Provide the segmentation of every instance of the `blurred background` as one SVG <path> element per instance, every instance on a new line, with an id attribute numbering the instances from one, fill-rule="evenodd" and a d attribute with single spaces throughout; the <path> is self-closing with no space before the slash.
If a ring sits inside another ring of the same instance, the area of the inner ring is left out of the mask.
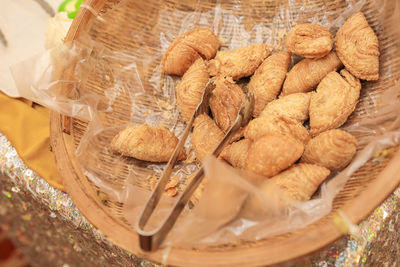
<path id="1" fill-rule="evenodd" d="M 46 44 L 51 38 L 49 34 L 53 36 L 56 34 L 54 30 L 54 19 L 49 21 L 50 18 L 54 17 L 62 4 L 69 4 L 66 2 L 76 2 L 75 0 L 71 1 L 55 0 L 0 0 L 1 7 L 0 14 L 0 90 L 10 96 L 18 96 L 12 76 L 10 72 L 10 66 L 39 53 L 44 51 Z M 8 230 L 6 225 L 0 219 L 0 267 L 11 267 L 30 266 L 29 262 L 21 251 L 15 247 L 13 243 L 7 234 Z M 0 208 L 0 215 L 5 215 L 8 209 L 4 206 Z M 70 23 L 68 19 L 64 19 L 64 26 Z M 0 190 L 5 185 L 0 184 Z"/>

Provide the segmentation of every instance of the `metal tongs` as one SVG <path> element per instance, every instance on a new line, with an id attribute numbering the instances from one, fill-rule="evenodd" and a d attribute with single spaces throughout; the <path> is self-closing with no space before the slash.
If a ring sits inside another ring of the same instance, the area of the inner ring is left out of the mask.
<path id="1" fill-rule="evenodd" d="M 152 251 L 158 249 L 173 226 L 194 192 L 201 182 L 204 175 L 204 170 L 202 166 L 182 193 L 169 214 L 163 222 L 157 229 L 150 231 L 144 231 L 145 226 L 155 209 L 160 200 L 166 185 L 169 179 L 180 152 L 191 130 L 194 121 L 197 116 L 203 113 L 208 113 L 209 99 L 215 86 L 214 82 L 210 80 L 205 87 L 202 96 L 201 101 L 198 105 L 186 127 L 182 136 L 174 150 L 163 173 L 156 186 L 152 192 L 145 206 L 140 215 L 137 226 L 137 231 L 139 235 L 139 240 L 141 248 L 145 251 Z M 247 93 L 238 113 L 236 120 L 212 154 L 217 157 L 228 142 L 240 127 L 244 127 L 250 121 L 254 106 L 254 95 L 251 93 Z"/>

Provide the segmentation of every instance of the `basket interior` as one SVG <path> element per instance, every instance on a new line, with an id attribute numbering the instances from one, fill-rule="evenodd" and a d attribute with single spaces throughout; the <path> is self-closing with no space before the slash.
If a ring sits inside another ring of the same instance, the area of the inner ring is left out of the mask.
<path id="1" fill-rule="evenodd" d="M 120 6 L 114 5 L 114 1 L 108 1 L 103 10 L 103 20 L 95 20 L 87 34 L 101 46 L 95 48 L 92 56 L 96 58 L 97 65 L 80 86 L 80 90 L 97 94 L 104 98 L 107 91 L 118 90 L 119 94 L 112 104 L 112 112 L 102 113 L 102 123 L 105 128 L 110 127 L 110 130 L 104 131 L 91 145 L 94 151 L 100 151 L 95 157 L 102 162 L 102 167 L 96 166 L 97 162 L 93 162 L 93 173 L 105 179 L 116 188 L 122 188 L 126 183 L 129 176 L 134 172 L 137 177 L 134 183 L 145 189 L 150 189 L 147 177 L 153 173 L 145 164 L 123 158 L 111 153 L 107 149 L 109 142 L 117 130 L 112 128 L 115 124 L 134 123 L 143 123 L 146 110 L 158 110 L 172 113 L 171 118 L 163 120 L 164 125 L 177 131 L 182 128 L 183 122 L 175 123 L 179 115 L 177 109 L 167 110 L 159 105 L 160 99 L 169 105 L 174 105 L 175 97 L 172 84 L 178 82 L 176 78 L 162 77 L 163 84 L 154 83 L 154 73 L 159 70 L 162 53 L 167 48 L 160 45 L 160 33 L 166 32 L 165 38 L 170 42 L 182 33 L 182 23 L 191 11 L 202 11 L 204 19 L 197 26 L 211 26 L 213 11 L 216 5 L 225 10 L 230 10 L 233 15 L 239 16 L 247 29 L 261 23 L 267 25 L 274 22 L 284 8 L 293 14 L 285 14 L 294 20 L 279 24 L 269 34 L 271 42 L 277 50 L 282 48 L 282 39 L 288 27 L 313 18 L 324 5 L 327 10 L 325 20 L 329 22 L 334 20 L 347 9 L 349 0 L 317 0 L 307 1 L 308 10 L 299 14 L 303 1 L 234 1 L 223 1 L 219 4 L 212 1 L 157 1 L 153 0 L 137 1 L 122 1 Z M 394 31 L 395 24 L 379 24 L 380 18 L 373 1 L 367 1 L 362 10 L 378 36 L 380 43 L 380 67 L 381 79 L 376 82 L 363 82 L 361 96 L 356 109 L 346 124 L 360 121 L 380 108 L 376 99 L 385 89 L 391 87 L 400 76 L 400 52 Z M 382 161 L 370 161 L 362 167 L 353 175 L 344 188 L 334 200 L 333 211 L 340 209 L 367 188 L 391 159 L 389 155 Z M 97 194 L 106 209 L 122 223 L 132 228 L 122 214 L 123 204 L 110 197 L 109 193 L 93 184 L 93 189 Z M 318 227 L 331 219 L 329 215 L 301 230 L 283 235 L 275 236 L 259 242 L 268 242 L 272 244 L 286 238 L 289 235 L 300 235 L 312 227 Z M 72 133 L 75 145 L 77 147 L 87 127 L 87 123 L 74 119 L 72 125 Z M 143 85 L 143 94 L 133 98 L 129 95 L 130 89 Z M 138 73 L 126 67 L 134 61 L 141 71 Z M 231 47 L 243 46 L 242 40 L 230 40 Z M 230 245 L 210 247 L 210 250 L 227 249 Z M 251 242 L 242 242 L 234 247 L 251 246 Z M 229 40 L 229 31 L 224 31 L 219 34 Z M 141 78 L 141 85 L 131 78 L 136 75 Z M 140 109 L 132 111 L 132 99 Z M 236 21 L 225 21 L 226 25 L 218 25 L 225 28 Z M 373 133 L 358 133 L 355 137 L 359 138 Z M 147 58 L 149 54 L 160 55 L 152 59 Z M 115 56 L 118 51 L 125 56 L 121 57 Z M 393 147 L 389 150 L 395 152 L 399 147 Z M 110 56 L 105 56 L 105 51 L 111 51 Z M 386 5 L 387 12 L 390 12 L 390 7 Z M 360 144 L 358 150 L 365 146 Z"/>

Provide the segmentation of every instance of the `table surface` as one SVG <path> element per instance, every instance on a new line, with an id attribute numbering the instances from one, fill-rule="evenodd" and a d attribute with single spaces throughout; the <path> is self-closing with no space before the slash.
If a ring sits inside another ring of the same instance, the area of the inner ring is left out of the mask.
<path id="1" fill-rule="evenodd" d="M 135 256 L 133 252 L 128 252 L 116 246 L 89 223 L 76 207 L 68 195 L 52 187 L 44 180 L 27 167 L 18 156 L 16 151 L 6 137 L 0 132 L 0 226 L 7 230 L 11 238 L 29 258 L 33 266 L 82 266 L 83 261 L 88 266 L 158 266 Z M 392 266 L 400 264 L 400 215 L 399 211 L 400 195 L 399 188 L 365 220 L 357 226 L 353 235 L 345 235 L 321 251 L 281 265 L 285 266 Z"/>

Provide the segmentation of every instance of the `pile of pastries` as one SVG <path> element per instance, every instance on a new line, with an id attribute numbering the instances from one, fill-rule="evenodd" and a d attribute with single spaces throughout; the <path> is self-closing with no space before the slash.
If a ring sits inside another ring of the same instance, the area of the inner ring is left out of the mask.
<path id="1" fill-rule="evenodd" d="M 215 149 L 235 121 L 246 91 L 252 92 L 255 97 L 253 118 L 246 127 L 240 129 L 218 157 L 234 167 L 265 177 L 265 181 L 273 182 L 280 187 L 287 196 L 295 200 L 304 201 L 309 200 L 321 183 L 334 171 L 341 170 L 350 163 L 356 152 L 357 139 L 345 131 L 337 128 L 343 125 L 356 107 L 361 91 L 361 80 L 373 81 L 379 79 L 379 48 L 378 39 L 361 11 L 352 15 L 341 27 L 334 38 L 326 27 L 314 24 L 300 24 L 291 29 L 285 40 L 286 51 L 275 51 L 269 44 L 255 44 L 232 50 L 220 51 L 220 40 L 211 30 L 204 28 L 197 28 L 184 33 L 171 44 L 165 53 L 161 63 L 163 72 L 167 74 L 183 76 L 176 90 L 176 102 L 183 120 L 188 122 L 201 99 L 206 84 L 212 79 L 215 85 L 209 103 L 211 113 L 198 115 L 195 120 L 191 139 L 196 157 L 200 162 Z M 111 143 L 111 148 L 123 155 L 150 162 L 167 162 L 179 140 L 166 128 L 159 126 L 151 126 L 143 124 L 128 127 L 116 135 Z M 290 69 L 292 54 L 304 57 Z M 183 150 L 179 159 L 184 160 L 187 156 Z"/>

